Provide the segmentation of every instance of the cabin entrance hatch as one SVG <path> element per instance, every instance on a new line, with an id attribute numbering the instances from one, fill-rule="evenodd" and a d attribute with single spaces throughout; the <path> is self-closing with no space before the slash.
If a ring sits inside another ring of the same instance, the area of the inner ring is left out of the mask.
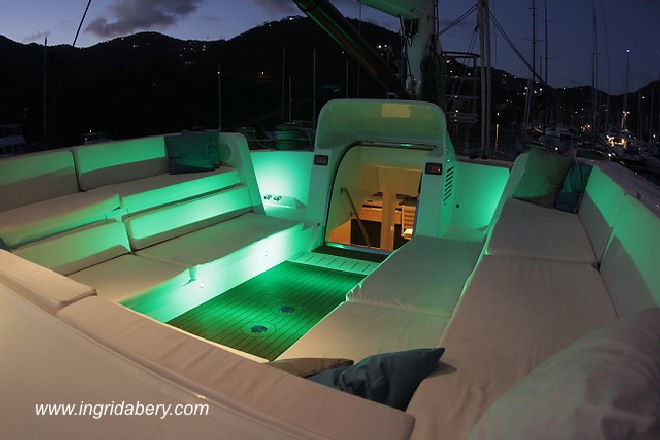
<path id="1" fill-rule="evenodd" d="M 421 178 L 426 156 L 432 148 L 426 146 L 398 145 L 385 145 L 360 143 L 347 150 L 338 167 L 331 193 L 328 209 L 325 240 L 327 244 L 360 248 L 371 251 L 391 252 L 407 243 L 413 236 Z"/>

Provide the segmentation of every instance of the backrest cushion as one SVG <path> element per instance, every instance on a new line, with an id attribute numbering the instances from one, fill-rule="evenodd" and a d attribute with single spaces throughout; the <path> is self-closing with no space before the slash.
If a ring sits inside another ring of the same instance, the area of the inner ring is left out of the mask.
<path id="1" fill-rule="evenodd" d="M 592 332 L 550 358 L 512 387 L 490 407 L 471 431 L 468 440 L 509 439 L 583 439 L 610 438 L 643 439 L 660 438 L 660 426 L 657 419 L 660 405 L 660 308 L 645 311 Z"/>
<path id="2" fill-rule="evenodd" d="M 86 297 L 96 295 L 95 289 L 58 274 L 47 268 L 0 249 L 0 284 L 4 285 L 41 308 L 52 314 L 72 303 Z"/>
<path id="3" fill-rule="evenodd" d="M 637 199 L 626 194 L 616 218 L 612 234 L 612 238 L 602 259 L 600 270 L 618 314 L 624 316 L 649 307 L 660 307 L 660 274 L 658 258 L 660 247 L 660 219 Z"/>
<path id="4" fill-rule="evenodd" d="M 588 235 L 597 258 L 599 260 L 601 259 L 609 240 L 616 215 L 617 215 L 624 193 L 620 186 L 610 177 L 601 170 L 599 166 L 594 166 L 590 174 L 589 179 L 578 210 L 578 215 Z"/>
<path id="5" fill-rule="evenodd" d="M 492 230 L 500 216 L 507 199 L 511 197 L 519 182 L 524 172 L 526 164 L 529 158 L 530 152 L 526 152 L 518 155 L 515 160 L 510 170 L 510 173 L 497 206 L 493 214 L 489 227 Z"/>
<path id="6" fill-rule="evenodd" d="M 67 275 L 118 256 L 129 253 L 130 249 L 124 223 L 113 221 L 108 223 L 98 223 L 54 236 L 48 239 L 26 245 L 13 251 L 13 253 L 33 262 L 49 268 L 62 275 Z"/>
<path id="7" fill-rule="evenodd" d="M 127 217 L 125 221 L 132 249 L 138 250 L 175 237 L 245 213 L 251 210 L 250 194 L 245 185 L 237 185 L 227 189 L 200 197 L 165 206 Z"/>
<path id="8" fill-rule="evenodd" d="M 163 137 L 149 137 L 139 139 L 82 146 L 73 148 L 73 152 L 80 186 L 84 190 L 89 190 L 100 186 L 118 183 L 145 178 L 168 172 L 168 165 Z"/>
<path id="9" fill-rule="evenodd" d="M 0 211 L 8 210 L 51 198 L 78 192 L 78 186 L 72 153 L 68 150 L 54 150 L 40 153 L 29 154 L 8 158 L 0 161 Z"/>

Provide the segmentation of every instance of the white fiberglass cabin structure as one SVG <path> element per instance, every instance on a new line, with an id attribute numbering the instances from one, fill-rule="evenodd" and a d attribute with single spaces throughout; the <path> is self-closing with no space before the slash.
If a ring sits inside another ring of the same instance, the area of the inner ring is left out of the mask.
<path id="1" fill-rule="evenodd" d="M 314 151 L 250 151 L 243 135 L 210 131 L 89 145 L 11 157 L 0 161 L 0 372 L 2 430 L 11 438 L 90 438 L 401 439 L 656 438 L 660 433 L 660 270 L 660 190 L 612 162 L 582 162 L 535 150 L 520 155 L 514 163 L 456 157 L 448 134 L 441 109 L 425 102 L 387 100 L 338 100 L 329 102 L 320 114 Z M 340 377 L 365 371 L 369 377 L 358 396 L 305 379 L 338 359 L 365 360 L 358 369 L 344 365 Z M 307 327 L 288 326 L 325 301 L 326 275 L 347 281 L 334 303 Z M 443 347 L 428 372 L 406 354 Z M 280 269 L 283 304 L 268 296 L 275 279 L 257 281 Z M 302 290 L 307 302 L 294 302 L 287 294 Z M 276 349 L 258 350 L 269 337 L 277 340 Z M 213 303 L 191 327 L 189 316 Z M 555 208 L 559 199 L 573 201 L 564 211 Z M 217 327 L 237 320 L 237 328 Z M 393 394 L 406 399 L 390 404 Z"/>

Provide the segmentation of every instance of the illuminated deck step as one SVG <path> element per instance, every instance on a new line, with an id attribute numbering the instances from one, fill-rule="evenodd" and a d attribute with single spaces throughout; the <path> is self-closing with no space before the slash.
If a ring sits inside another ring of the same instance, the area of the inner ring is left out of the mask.
<path id="1" fill-rule="evenodd" d="M 370 275 L 381 263 L 333 255 L 314 252 L 307 252 L 294 257 L 289 260 L 291 262 L 343 271 L 355 274 L 366 275 Z"/>

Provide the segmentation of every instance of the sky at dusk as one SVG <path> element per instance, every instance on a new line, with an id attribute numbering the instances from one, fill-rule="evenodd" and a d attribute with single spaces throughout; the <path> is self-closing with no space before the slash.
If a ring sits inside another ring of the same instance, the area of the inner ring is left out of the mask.
<path id="1" fill-rule="evenodd" d="M 554 87 L 568 87 L 591 84 L 594 43 L 592 1 L 596 4 L 598 76 L 597 84 L 600 89 L 613 93 L 622 93 L 625 88 L 626 49 L 630 50 L 629 92 L 660 78 L 660 0 L 536 0 L 537 68 L 541 65 L 545 50 L 544 14 L 547 8 L 548 38 L 548 82 Z M 302 15 L 292 0 L 92 0 L 76 45 L 81 48 L 139 31 L 154 30 L 179 39 L 211 40 L 230 39 L 255 26 L 291 15 Z M 0 35 L 21 43 L 36 42 L 42 44 L 47 36 L 49 45 L 72 44 L 88 0 L 1 0 L 0 5 Z M 532 0 L 490 0 L 491 12 L 520 52 L 531 62 L 532 30 Z M 476 15 L 472 15 L 441 36 L 444 50 L 478 52 L 478 46 L 469 42 L 475 41 Z M 526 68 L 496 29 L 492 25 L 492 65 L 520 76 L 527 76 Z M 348 17 L 358 17 L 397 31 L 399 20 L 365 6 L 360 7 L 355 0 L 333 0 L 333 4 Z M 473 0 L 439 0 L 440 28 L 469 10 L 477 2 Z"/>

